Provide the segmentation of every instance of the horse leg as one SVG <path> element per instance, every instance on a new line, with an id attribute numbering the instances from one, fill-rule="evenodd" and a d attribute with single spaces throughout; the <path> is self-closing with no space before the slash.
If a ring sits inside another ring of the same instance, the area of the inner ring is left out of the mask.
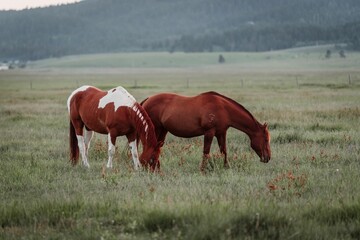
<path id="1" fill-rule="evenodd" d="M 79 151 L 82 159 L 82 162 L 84 166 L 89 168 L 90 166 L 87 158 L 85 142 L 83 135 L 83 132 L 84 124 L 81 120 L 77 120 L 72 122 L 75 129 L 76 135 L 77 140 L 78 144 Z"/>
<path id="2" fill-rule="evenodd" d="M 154 162 L 155 160 L 154 168 L 158 168 L 156 169 L 160 170 L 160 164 L 159 157 L 161 152 L 161 148 L 163 147 L 167 133 L 168 131 L 166 129 L 162 128 L 161 130 L 157 132 L 157 145 L 155 155 Z M 157 127 L 156 129 L 158 129 Z"/>
<path id="3" fill-rule="evenodd" d="M 200 165 L 200 171 L 203 172 L 204 172 L 205 169 L 210 157 L 209 153 L 210 153 L 211 144 L 214 136 L 214 133 L 209 131 L 204 134 L 204 142 L 203 155 L 203 159 Z"/>
<path id="4" fill-rule="evenodd" d="M 86 148 L 84 138 L 82 135 L 77 135 L 77 138 L 79 150 L 82 158 L 82 162 L 84 166 L 89 168 L 90 166 L 88 162 L 86 151 Z"/>
<path id="5" fill-rule="evenodd" d="M 229 164 L 227 158 L 226 140 L 226 131 L 225 133 L 217 135 L 216 136 L 218 143 L 221 154 L 224 156 L 224 168 L 229 168 Z"/>
<path id="6" fill-rule="evenodd" d="M 134 165 L 134 168 L 136 171 L 140 169 L 138 168 L 141 168 L 141 166 L 138 155 L 136 140 L 133 141 L 129 143 L 129 144 L 131 151 L 132 156 Z"/>
<path id="7" fill-rule="evenodd" d="M 165 139 L 168 132 L 166 129 L 162 128 L 161 130 L 156 133 L 158 143 L 158 147 L 161 148 L 164 144 Z"/>
<path id="8" fill-rule="evenodd" d="M 126 135 L 128 139 L 130 150 L 131 148 L 132 159 L 133 157 L 134 168 L 136 171 L 140 169 L 138 168 L 141 168 L 141 163 L 140 165 L 139 157 L 137 149 L 137 141 L 135 136 L 132 135 L 134 134 L 130 134 Z"/>
<path id="9" fill-rule="evenodd" d="M 84 136 L 84 140 L 86 152 L 84 153 L 86 153 L 86 157 L 88 157 L 89 150 L 90 146 L 91 138 L 92 140 L 93 134 L 94 132 L 90 130 L 85 129 Z"/>
<path id="10" fill-rule="evenodd" d="M 108 135 L 108 157 L 107 168 L 112 168 L 113 164 L 112 164 L 114 153 L 115 155 L 115 150 L 116 136 L 112 136 L 110 132 Z"/>
<path id="11" fill-rule="evenodd" d="M 78 142 L 79 149 L 82 161 L 85 167 L 90 167 L 90 165 L 86 156 L 86 150 L 84 138 L 82 135 L 76 135 Z"/>

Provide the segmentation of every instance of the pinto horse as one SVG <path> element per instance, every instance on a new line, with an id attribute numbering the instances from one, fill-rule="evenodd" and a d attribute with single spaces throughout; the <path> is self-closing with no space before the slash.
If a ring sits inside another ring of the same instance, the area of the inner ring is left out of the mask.
<path id="1" fill-rule="evenodd" d="M 140 163 L 146 166 L 150 165 L 152 169 L 154 162 L 154 153 L 157 143 L 154 127 L 149 117 L 140 104 L 136 102 L 135 98 L 131 95 L 122 87 L 116 87 L 106 92 L 91 86 L 83 86 L 72 92 L 67 101 L 67 104 L 70 117 L 70 158 L 73 165 L 77 164 L 80 152 L 83 164 L 89 168 L 88 156 L 88 152 L 91 140 L 94 132 L 108 135 L 108 158 L 107 167 L 111 168 L 115 149 L 116 137 L 126 135 L 130 146 L 135 170 L 137 170 L 141 167 Z M 143 151 L 139 160 L 136 140 L 138 134 L 143 145 Z"/>
<path id="2" fill-rule="evenodd" d="M 159 148 L 163 146 L 167 131 L 178 137 L 189 138 L 204 135 L 203 159 L 200 165 L 200 170 L 203 171 L 210 157 L 209 152 L 214 135 L 217 139 L 220 151 L 224 156 L 224 167 L 230 167 L 227 159 L 226 138 L 226 134 L 229 127 L 235 128 L 245 133 L 249 136 L 252 148 L 260 158 L 261 162 L 267 163 L 271 159 L 270 140 L 270 136 L 266 122 L 263 126 L 258 122 L 248 110 L 234 100 L 215 92 L 208 92 L 192 97 L 187 97 L 169 93 L 165 93 L 152 96 L 144 100 L 141 104 L 147 112 L 154 125 Z"/>

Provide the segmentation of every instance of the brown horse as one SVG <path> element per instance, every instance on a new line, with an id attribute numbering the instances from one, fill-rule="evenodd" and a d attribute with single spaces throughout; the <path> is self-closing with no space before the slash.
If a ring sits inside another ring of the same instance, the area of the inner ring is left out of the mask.
<path id="1" fill-rule="evenodd" d="M 153 125 L 150 118 L 140 104 L 137 103 L 134 97 L 121 87 L 114 88 L 106 92 L 90 86 L 84 86 L 74 90 L 68 99 L 67 104 L 70 117 L 70 158 L 73 164 L 77 164 L 79 156 L 79 149 L 81 155 L 83 164 L 89 168 L 88 157 L 88 152 L 91 139 L 94 131 L 99 133 L 108 135 L 108 157 L 107 167 L 111 169 L 113 157 L 115 152 L 115 143 L 118 136 L 126 135 L 131 149 L 134 166 L 136 170 L 140 167 L 140 162 L 147 167 L 148 163 L 152 168 L 156 166 L 154 159 L 157 142 Z M 143 151 L 139 160 L 136 140 L 138 134 L 143 145 Z"/>
<path id="2" fill-rule="evenodd" d="M 208 160 L 211 145 L 214 135 L 217 139 L 220 151 L 224 156 L 224 167 L 228 167 L 226 144 L 226 133 L 228 128 L 232 127 L 244 132 L 248 135 L 251 141 L 251 146 L 260 158 L 261 162 L 267 163 L 271 159 L 270 140 L 270 135 L 266 123 L 263 125 L 259 123 L 247 109 L 235 101 L 216 92 L 208 92 L 192 97 L 187 97 L 169 93 L 165 93 L 152 96 L 144 100 L 141 104 L 147 112 L 153 122 L 159 145 L 159 151 L 164 142 L 167 132 L 179 137 L 188 138 L 204 135 L 203 160 L 199 167 L 203 172 Z M 158 151 L 157 157 L 160 155 Z"/>

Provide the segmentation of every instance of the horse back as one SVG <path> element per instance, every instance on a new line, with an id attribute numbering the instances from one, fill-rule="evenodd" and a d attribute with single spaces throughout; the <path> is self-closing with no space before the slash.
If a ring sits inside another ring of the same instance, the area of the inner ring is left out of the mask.
<path id="1" fill-rule="evenodd" d="M 214 92 L 209 92 L 209 94 L 202 94 L 192 97 L 184 96 L 172 93 L 163 93 L 152 96 L 148 98 L 141 102 L 141 104 L 147 111 L 152 112 L 158 116 L 166 114 L 168 112 L 174 113 L 175 111 L 181 114 L 186 114 L 192 111 L 192 115 L 199 113 L 205 108 L 214 111 L 219 108 L 223 101 L 220 95 L 214 94 L 210 94 Z"/>
<path id="2" fill-rule="evenodd" d="M 164 128 L 168 131 L 177 136 L 184 137 L 190 137 L 202 135 L 208 129 L 216 127 L 217 121 L 224 114 L 222 106 L 223 100 L 219 96 L 211 94 L 202 94 L 192 97 L 188 97 L 170 93 L 153 95 L 143 102 L 143 106 L 154 123 L 155 127 L 159 126 Z"/>

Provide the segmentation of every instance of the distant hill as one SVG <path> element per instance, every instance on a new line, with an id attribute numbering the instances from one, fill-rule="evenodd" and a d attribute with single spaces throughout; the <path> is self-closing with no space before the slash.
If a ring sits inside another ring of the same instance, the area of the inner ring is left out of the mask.
<path id="1" fill-rule="evenodd" d="M 316 43 L 327 43 L 346 42 L 354 49 L 360 49 L 360 0 L 299 0 L 295 1 L 283 0 L 137 0 L 85 0 L 80 3 L 19 11 L 0 11 L 0 59 L 18 59 L 29 60 L 63 56 L 73 54 L 133 51 L 184 51 L 188 52 L 209 51 L 262 51 L 286 48 Z"/>

